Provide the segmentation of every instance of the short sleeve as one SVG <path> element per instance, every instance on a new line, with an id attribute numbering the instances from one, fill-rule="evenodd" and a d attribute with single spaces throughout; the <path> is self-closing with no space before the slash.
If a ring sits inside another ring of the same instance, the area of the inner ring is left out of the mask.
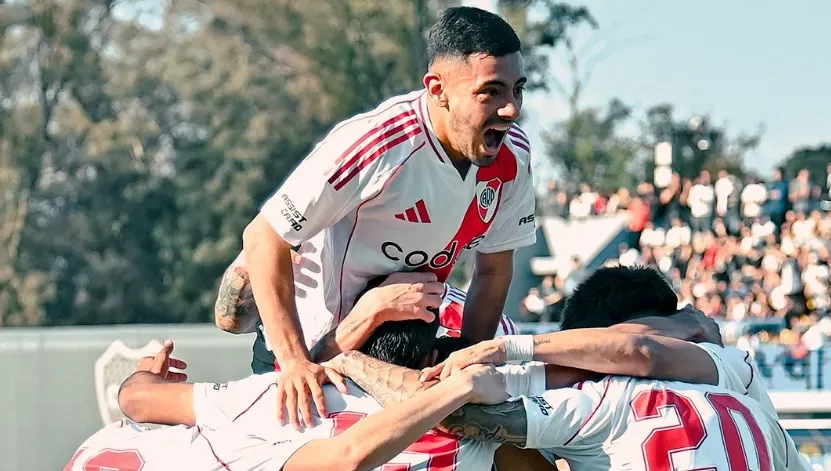
<path id="1" fill-rule="evenodd" d="M 525 408 L 527 419 L 527 439 L 525 448 L 536 449 L 543 449 L 561 447 L 569 443 L 577 436 L 584 425 L 590 418 L 597 405 L 597 401 L 580 389 L 570 388 L 561 388 L 547 391 L 540 396 L 523 397 L 517 400 L 522 400 Z"/>
<path id="2" fill-rule="evenodd" d="M 292 172 L 279 188 L 263 205 L 261 213 L 280 237 L 293 246 L 299 245 L 342 219 L 364 201 L 372 197 L 380 191 L 387 175 L 391 174 L 396 162 L 389 156 L 393 154 L 400 155 L 398 151 L 403 146 L 409 147 L 408 143 L 420 128 L 413 112 L 405 112 L 386 120 L 382 117 L 357 119 L 340 125 L 330 132 Z"/>
<path id="3" fill-rule="evenodd" d="M 276 388 L 278 373 L 270 373 L 261 375 L 253 375 L 241 380 L 224 383 L 194 383 L 193 388 L 193 400 L 196 425 L 208 427 L 214 429 L 229 425 L 245 411 L 251 408 L 270 388 Z"/>
<path id="4" fill-rule="evenodd" d="M 519 365 L 514 365 L 508 364 L 497 367 L 497 370 L 505 376 L 506 380 L 506 391 L 510 397 L 529 396 L 535 396 L 542 395 L 546 389 L 546 382 L 545 365 L 541 362 L 529 362 Z"/>
<path id="5" fill-rule="evenodd" d="M 509 183 L 506 194 L 494 218 L 495 218 L 482 243 L 477 247 L 477 251 L 483 253 L 494 253 L 512 250 L 531 245 L 536 242 L 536 229 L 535 218 L 536 200 L 528 157 L 526 154 L 526 159 L 518 159 L 517 172 L 515 180 Z"/>
<path id="6" fill-rule="evenodd" d="M 719 380 L 718 386 L 749 397 L 759 402 L 766 411 L 775 417 L 779 417 L 776 410 L 762 381 L 754 360 L 750 357 L 750 353 L 738 349 L 734 347 L 723 347 L 709 343 L 696 344 L 708 353 L 717 367 Z"/>

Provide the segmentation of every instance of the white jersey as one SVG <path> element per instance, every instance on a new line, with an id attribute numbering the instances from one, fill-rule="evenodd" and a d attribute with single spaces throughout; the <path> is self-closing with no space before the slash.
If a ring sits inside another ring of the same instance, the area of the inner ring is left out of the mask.
<path id="1" fill-rule="evenodd" d="M 223 384 L 198 383 L 194 385 L 194 410 L 197 424 L 207 428 L 223 430 L 229 425 L 233 425 L 251 435 L 259 437 L 271 442 L 287 440 L 299 447 L 312 439 L 326 439 L 341 433 L 362 418 L 382 410 L 381 406 L 353 382 L 348 381 L 349 394 L 344 395 L 331 385 L 324 385 L 324 392 L 329 413 L 327 418 L 315 417 L 316 425 L 298 432 L 290 425 L 281 425 L 275 420 L 263 420 L 276 417 L 276 391 L 280 373 L 274 372 L 260 375 L 253 375 L 242 380 Z M 398 465 L 407 470 L 457 471 L 490 469 L 493 461 L 493 454 L 500 444 L 459 438 L 455 436 L 435 431 L 430 431 L 400 454 L 388 462 L 386 466 Z M 532 390 L 538 393 L 544 390 L 545 382 L 544 368 L 538 365 L 531 370 L 520 366 L 500 367 L 509 383 L 509 390 L 516 391 Z"/>
<path id="2" fill-rule="evenodd" d="M 767 416 L 772 417 L 784 438 L 784 452 L 787 469 L 808 471 L 812 469 L 809 463 L 799 452 L 790 435 L 785 432 L 778 420 L 778 414 L 763 383 L 755 361 L 750 357 L 750 353 L 731 346 L 723 347 L 714 344 L 702 343 L 697 345 L 706 351 L 713 360 L 717 367 L 719 380 L 718 387 L 741 394 L 754 400 L 762 407 Z"/>
<path id="3" fill-rule="evenodd" d="M 204 471 L 220 471 L 231 469 L 238 471 L 269 469 L 280 470 L 288 460 L 306 441 L 287 438 L 276 441 L 270 441 L 238 431 L 235 426 L 218 431 L 199 426 L 193 427 L 178 426 L 148 429 L 128 420 L 121 419 L 103 428 L 84 442 L 65 466 L 63 471 L 164 471 L 181 470 Z"/>
<path id="4" fill-rule="evenodd" d="M 316 426 L 299 432 L 290 425 L 280 426 L 276 421 L 276 386 L 280 376 L 277 372 L 251 376 L 231 383 L 196 383 L 193 387 L 195 427 L 178 426 L 148 429 L 123 418 L 101 429 L 82 444 L 63 471 L 96 471 L 110 469 L 124 471 L 168 471 L 173 470 L 220 471 L 230 469 L 237 471 L 262 470 L 280 470 L 293 454 L 311 440 L 330 438 L 342 432 L 362 418 L 383 409 L 353 382 L 348 381 L 350 394 L 344 395 L 330 385 L 325 385 L 326 402 L 331 412 L 326 419 L 317 418 Z M 465 439 L 435 431 L 431 431 L 378 470 L 403 469 L 411 470 L 452 471 L 490 469 L 495 451 L 500 444 Z M 509 394 L 541 394 L 545 389 L 545 372 L 543 364 L 533 363 L 526 365 L 508 365 L 498 368 L 505 374 Z"/>
<path id="5" fill-rule="evenodd" d="M 443 294 L 442 303 L 439 309 L 439 320 L 440 326 L 437 332 L 437 337 L 460 337 L 463 321 L 463 315 L 466 298 L 466 292 L 448 283 L 445 283 L 445 289 Z M 520 334 L 519 328 L 509 317 L 503 314 L 497 327 L 495 338 L 501 337 L 507 335 L 515 335 Z M 305 334 L 309 328 L 314 328 L 315 316 L 307 316 L 306 313 L 301 312 L 300 317 L 301 325 Z M 266 345 L 269 350 L 272 349 L 266 337 Z M 296 292 L 301 293 L 301 287 L 296 287 Z M 258 328 L 263 329 L 262 324 Z"/>
<path id="6" fill-rule="evenodd" d="M 317 281 L 305 287 L 306 295 L 296 300 L 301 317 L 313 317 L 303 321 L 304 336 L 309 348 L 345 316 L 369 280 L 380 275 L 412 270 L 433 272 L 444 282 L 461 255 L 469 251 L 492 253 L 515 249 L 535 243 L 535 200 L 531 175 L 529 139 L 516 125 L 507 132 L 495 163 L 487 167 L 471 166 L 465 177 L 461 176 L 444 151 L 433 130 L 428 114 L 425 92 L 419 91 L 389 99 L 372 111 L 358 115 L 336 126 L 299 165 L 263 206 L 261 212 L 279 236 L 316 260 L 317 272 L 309 275 Z M 314 247 L 307 249 L 303 247 L 309 240 Z"/>
<path id="7" fill-rule="evenodd" d="M 703 348 L 711 355 L 718 369 L 719 385 L 705 385 L 622 377 L 607 377 L 600 381 L 581 382 L 573 387 L 547 391 L 541 396 L 523 398 L 528 421 L 527 448 L 543 449 L 566 459 L 572 470 L 627 470 L 704 469 L 759 470 L 810 469 L 778 422 L 775 412 L 751 362 L 739 350 L 704 344 Z"/>

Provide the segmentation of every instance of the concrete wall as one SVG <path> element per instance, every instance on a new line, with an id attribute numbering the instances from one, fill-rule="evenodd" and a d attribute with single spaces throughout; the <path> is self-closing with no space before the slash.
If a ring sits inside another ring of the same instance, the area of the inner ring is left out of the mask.
<path id="1" fill-rule="evenodd" d="M 4 407 L 0 413 L 0 471 L 55 471 L 63 469 L 79 445 L 103 425 L 101 403 L 106 416 L 121 417 L 119 413 L 111 407 L 119 382 L 133 370 L 137 360 L 130 359 L 131 349 L 137 349 L 155 340 L 172 339 L 176 341 L 175 355 L 189 362 L 188 372 L 192 381 L 225 381 L 249 376 L 253 335 L 235 336 L 221 332 L 211 325 L 175 326 L 156 325 L 152 326 L 132 326 L 42 329 L 0 329 L 0 403 Z M 95 377 L 96 362 L 117 339 L 128 348 L 111 350 L 104 362 L 99 362 L 100 381 L 97 389 Z"/>

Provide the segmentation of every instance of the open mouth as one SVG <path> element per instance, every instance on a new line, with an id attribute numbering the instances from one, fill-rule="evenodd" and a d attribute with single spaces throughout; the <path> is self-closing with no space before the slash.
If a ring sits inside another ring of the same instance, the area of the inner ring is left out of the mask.
<path id="1" fill-rule="evenodd" d="M 500 129 L 491 127 L 487 129 L 484 134 L 484 142 L 486 147 L 491 151 L 497 150 L 500 146 L 507 132 L 507 129 Z"/>

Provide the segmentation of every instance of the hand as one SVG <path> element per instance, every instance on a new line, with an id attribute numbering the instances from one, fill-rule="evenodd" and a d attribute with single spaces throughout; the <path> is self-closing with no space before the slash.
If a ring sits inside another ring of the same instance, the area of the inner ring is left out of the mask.
<path id="1" fill-rule="evenodd" d="M 432 273 L 410 272 L 392 274 L 377 288 L 370 290 L 358 301 L 352 314 L 359 311 L 362 315 L 375 316 L 378 324 L 389 321 L 399 321 L 419 319 L 429 323 L 434 321 L 436 315 L 427 309 L 438 309 L 441 305 L 445 287 L 443 283 L 437 281 L 436 275 Z"/>
<path id="2" fill-rule="evenodd" d="M 688 340 L 694 342 L 703 342 L 712 343 L 723 347 L 723 341 L 721 336 L 720 327 L 716 321 L 699 310 L 695 309 L 692 305 L 688 304 L 675 315 L 687 318 L 694 322 L 698 323 L 700 327 L 699 333 Z"/>
<path id="3" fill-rule="evenodd" d="M 455 373 L 451 378 L 459 377 L 461 381 L 470 381 L 468 386 L 473 390 L 469 402 L 476 404 L 499 404 L 507 400 L 509 397 L 506 391 L 506 380 L 503 374 L 497 371 L 493 364 L 481 365 L 477 364 L 468 367 Z"/>
<path id="4" fill-rule="evenodd" d="M 188 377 L 186 373 L 182 372 L 170 372 L 171 367 L 181 370 L 187 369 L 187 363 L 181 360 L 169 357 L 175 347 L 173 341 L 167 341 L 159 352 L 154 356 L 147 356 L 141 359 L 136 371 L 143 371 L 155 374 L 167 381 L 176 383 L 187 381 Z"/>
<path id="5" fill-rule="evenodd" d="M 320 363 L 321 366 L 332 369 L 337 373 L 341 375 L 345 375 L 343 368 L 345 353 L 347 352 L 341 352 L 334 357 L 327 361 Z"/>
<path id="6" fill-rule="evenodd" d="M 422 371 L 422 375 L 420 381 L 425 382 L 437 378 L 443 381 L 453 374 L 471 365 L 490 363 L 498 365 L 504 364 L 507 359 L 504 340 L 500 339 L 494 339 L 481 342 L 477 344 L 452 353 L 445 361 L 435 366 L 426 368 Z"/>
<path id="7" fill-rule="evenodd" d="M 289 364 L 282 372 L 279 379 L 277 391 L 277 420 L 281 425 L 285 424 L 286 411 L 290 421 L 298 431 L 302 428 L 298 416 L 299 408 L 305 426 L 314 426 L 309 396 L 311 396 L 320 417 L 327 417 L 327 412 L 324 393 L 321 386 L 329 382 L 335 385 L 343 394 L 348 392 L 344 379 L 337 371 L 311 362 L 305 359 Z"/>

